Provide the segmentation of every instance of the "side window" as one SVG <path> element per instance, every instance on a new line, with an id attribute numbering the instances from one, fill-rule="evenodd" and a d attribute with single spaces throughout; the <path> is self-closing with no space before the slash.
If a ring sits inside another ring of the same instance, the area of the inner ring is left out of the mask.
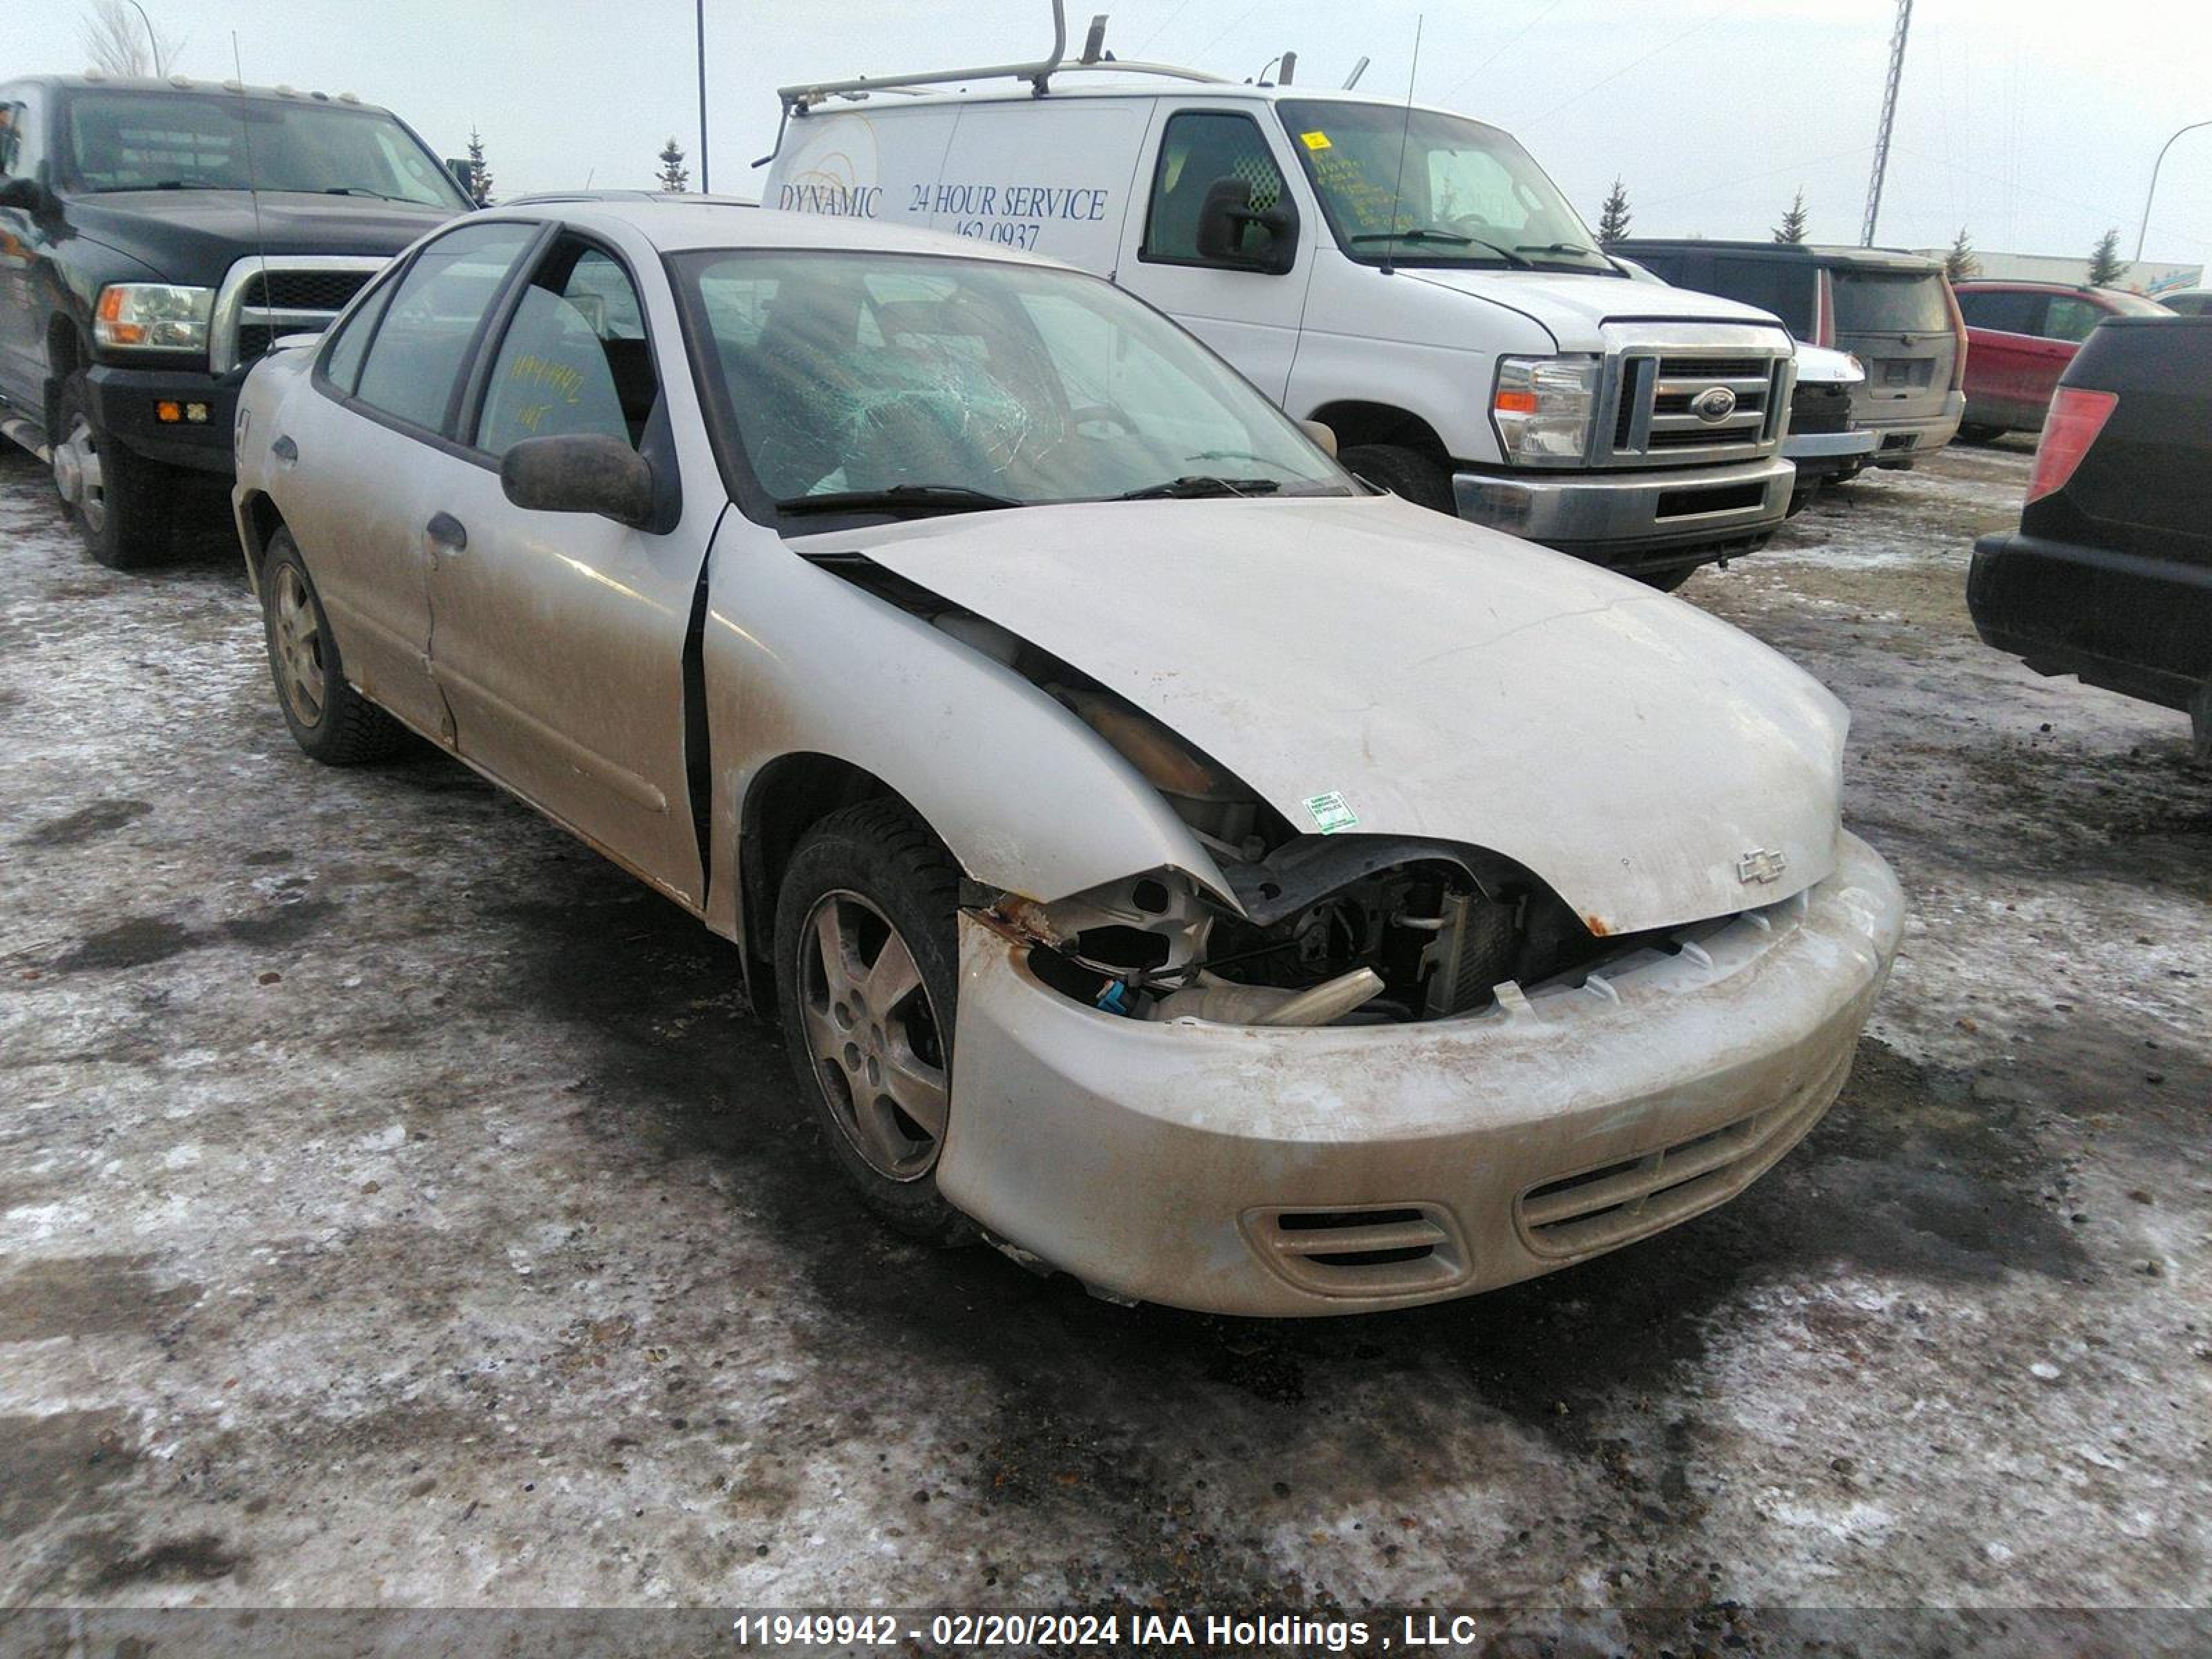
<path id="1" fill-rule="evenodd" d="M 1771 312 L 1799 339 L 1809 338 L 1814 332 L 1815 270 L 1809 261 L 1787 257 L 1760 258 L 1715 256 L 1712 261 L 1712 291 Z"/>
<path id="2" fill-rule="evenodd" d="M 2043 295 L 2030 291 L 1995 289 L 1958 293 L 1957 297 L 1962 316 L 1969 326 L 1996 331 L 2028 335 L 2040 332 L 2045 300 Z"/>
<path id="3" fill-rule="evenodd" d="M 1248 210 L 1257 215 L 1282 205 L 1285 196 L 1285 179 L 1256 124 L 1249 116 L 1233 112 L 1183 112 L 1172 115 L 1166 125 L 1154 178 L 1141 257 L 1152 261 L 1239 267 L 1268 252 L 1273 234 L 1263 226 L 1246 221 L 1240 224 L 1235 258 L 1209 258 L 1200 247 L 1200 221 L 1206 198 L 1215 185 L 1229 181 L 1249 189 Z"/>
<path id="4" fill-rule="evenodd" d="M 466 227 L 440 238 L 421 252 L 392 295 L 362 367 L 356 396 L 374 408 L 432 431 L 441 431 L 469 344 L 515 260 L 538 232 L 534 224 L 510 222 Z"/>
<path id="5" fill-rule="evenodd" d="M 638 447 L 659 392 L 638 295 L 622 264 L 603 251 L 580 242 L 557 243 L 525 293 L 505 333 L 487 386 L 477 447 L 497 457 L 526 437 L 605 434 Z"/>
<path id="6" fill-rule="evenodd" d="M 326 379 L 342 392 L 353 396 L 368 345 L 395 288 L 388 282 L 374 292 L 337 327 L 325 349 L 322 369 Z"/>
<path id="7" fill-rule="evenodd" d="M 2051 339 L 2072 343 L 2085 342 L 2092 331 L 2111 313 L 2090 299 L 2070 295 L 2051 295 L 2042 333 Z"/>

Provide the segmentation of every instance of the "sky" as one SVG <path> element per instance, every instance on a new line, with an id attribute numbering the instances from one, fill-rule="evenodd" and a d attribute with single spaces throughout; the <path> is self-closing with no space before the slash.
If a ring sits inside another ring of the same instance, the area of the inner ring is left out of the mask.
<path id="1" fill-rule="evenodd" d="M 1627 189 L 1638 234 L 1765 237 L 1802 186 L 1814 241 L 1858 240 L 1894 15 L 1890 0 L 1068 0 L 1073 46 L 1101 3 L 1109 8 L 1109 46 L 1122 57 L 1170 60 L 1244 80 L 1285 48 L 1297 52 L 1299 81 L 1334 87 L 1364 54 L 1363 91 L 1443 106 L 1510 129 L 1591 221 L 1616 175 Z M 2154 155 L 2177 127 L 2212 116 L 2212 5 L 2196 0 L 1917 0 L 1878 240 L 1892 246 L 1947 245 L 1962 228 L 1982 250 L 2083 255 L 2109 226 L 2132 252 Z M 184 40 L 173 70 L 219 81 L 233 74 L 233 33 L 246 81 L 357 94 L 394 108 L 444 155 L 460 155 L 472 127 L 482 133 L 498 192 L 649 185 L 671 134 L 699 161 L 694 0 L 143 0 L 163 33 Z M 720 192 L 757 197 L 760 175 L 748 165 L 773 143 L 780 83 L 1036 58 L 1049 42 L 1048 0 L 705 0 L 711 183 Z M 2212 126 L 2176 143 L 2160 177 L 2145 259 L 2212 262 Z M 80 8 L 70 0 L 1 0 L 0 74 L 82 69 Z"/>

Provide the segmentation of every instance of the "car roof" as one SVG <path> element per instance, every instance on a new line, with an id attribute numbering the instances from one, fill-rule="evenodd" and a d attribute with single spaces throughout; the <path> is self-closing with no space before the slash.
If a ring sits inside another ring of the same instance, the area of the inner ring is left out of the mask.
<path id="1" fill-rule="evenodd" d="M 999 244 L 861 219 L 761 208 L 731 200 L 679 193 L 646 193 L 637 198 L 575 194 L 505 204 L 466 216 L 465 224 L 510 218 L 541 222 L 552 219 L 581 230 L 609 234 L 628 229 L 664 252 L 725 249 L 750 249 L 907 252 L 1066 269 L 1063 263 Z"/>
<path id="2" fill-rule="evenodd" d="M 2013 290 L 2054 293 L 2124 295 L 2132 298 L 2145 297 L 2133 295 L 2130 291 L 2104 285 L 2027 278 L 1967 277 L 1954 280 L 1954 286 L 1961 290 Z"/>
<path id="3" fill-rule="evenodd" d="M 182 93 L 222 95 L 289 103 L 323 103 L 388 114 L 393 112 L 386 106 L 365 101 L 350 92 L 303 91 L 288 85 L 252 86 L 236 82 L 193 78 L 179 75 L 165 77 L 110 76 L 93 71 L 74 75 L 35 75 L 24 76 L 6 84 L 35 86 L 52 91 L 78 89 L 161 94 Z"/>

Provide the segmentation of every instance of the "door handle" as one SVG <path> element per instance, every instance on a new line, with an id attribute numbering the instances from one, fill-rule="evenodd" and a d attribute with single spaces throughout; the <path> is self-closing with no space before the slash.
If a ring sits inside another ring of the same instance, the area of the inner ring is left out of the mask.
<path id="1" fill-rule="evenodd" d="M 297 463 L 299 451 L 295 442 L 289 434 L 281 434 L 271 443 L 271 454 L 281 463 L 289 467 Z"/>
<path id="2" fill-rule="evenodd" d="M 465 550 L 468 539 L 465 527 L 450 514 L 441 511 L 430 519 L 426 526 L 426 544 L 432 552 L 458 553 Z"/>

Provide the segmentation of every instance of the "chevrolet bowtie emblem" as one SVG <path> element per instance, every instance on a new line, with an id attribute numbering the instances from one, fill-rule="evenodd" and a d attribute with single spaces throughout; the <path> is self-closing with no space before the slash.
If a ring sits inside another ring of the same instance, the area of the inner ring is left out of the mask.
<path id="1" fill-rule="evenodd" d="M 1786 854 L 1778 850 L 1754 848 L 1740 857 L 1735 868 L 1740 880 L 1745 884 L 1770 884 L 1780 878 L 1787 868 Z"/>

